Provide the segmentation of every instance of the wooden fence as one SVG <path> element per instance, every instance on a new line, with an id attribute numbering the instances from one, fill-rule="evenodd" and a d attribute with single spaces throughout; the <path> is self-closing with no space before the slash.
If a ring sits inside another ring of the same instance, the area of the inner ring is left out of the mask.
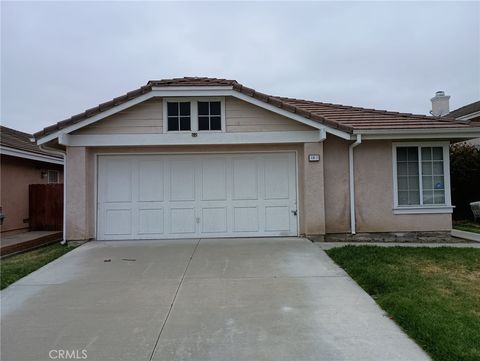
<path id="1" fill-rule="evenodd" d="M 55 231 L 62 230 L 63 226 L 63 184 L 31 184 L 29 187 L 29 222 L 31 231 Z"/>

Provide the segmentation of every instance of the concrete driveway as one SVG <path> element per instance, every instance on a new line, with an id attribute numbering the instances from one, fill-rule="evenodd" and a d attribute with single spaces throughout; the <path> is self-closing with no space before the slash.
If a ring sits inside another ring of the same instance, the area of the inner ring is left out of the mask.
<path id="1" fill-rule="evenodd" d="M 2 361 L 50 360 L 75 353 L 76 359 L 105 361 L 180 360 L 243 360 L 247 361 L 274 360 L 382 360 L 429 360 L 426 354 L 397 327 L 359 286 L 328 258 L 324 252 L 307 240 L 294 238 L 240 239 L 89 242 L 2 291 L 2 333 L 1 341 Z"/>

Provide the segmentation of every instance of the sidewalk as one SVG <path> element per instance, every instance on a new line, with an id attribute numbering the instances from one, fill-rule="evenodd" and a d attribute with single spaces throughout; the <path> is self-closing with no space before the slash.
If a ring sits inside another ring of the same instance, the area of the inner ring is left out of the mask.
<path id="1" fill-rule="evenodd" d="M 315 242 L 314 244 L 324 250 L 327 250 L 332 248 L 341 247 L 349 245 L 358 246 L 368 246 L 391 247 L 426 247 L 433 248 L 444 247 L 467 248 L 480 248 L 480 242 L 450 243 L 424 243 L 402 242 L 404 243 L 396 242 Z"/>

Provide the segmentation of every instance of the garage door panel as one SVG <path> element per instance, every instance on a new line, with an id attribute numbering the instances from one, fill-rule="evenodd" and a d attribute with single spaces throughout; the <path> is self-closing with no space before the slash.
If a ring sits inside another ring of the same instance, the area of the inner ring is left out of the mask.
<path id="1" fill-rule="evenodd" d="M 264 169 L 265 185 L 265 199 L 289 199 L 291 195 L 290 196 L 289 164 L 287 156 L 277 156 L 275 157 L 268 157 L 265 161 Z"/>
<path id="2" fill-rule="evenodd" d="M 191 159 L 177 159 L 179 158 L 170 160 L 170 201 L 195 201 L 195 162 Z"/>
<path id="3" fill-rule="evenodd" d="M 290 207 L 286 206 L 265 206 L 265 230 L 270 232 L 275 231 L 288 231 L 290 228 Z"/>
<path id="4" fill-rule="evenodd" d="M 170 208 L 170 233 L 175 234 L 189 234 L 196 233 L 196 226 L 195 207 L 189 208 Z"/>
<path id="5" fill-rule="evenodd" d="M 163 160 L 157 159 L 152 159 L 148 160 L 142 160 L 138 162 L 138 201 L 143 202 L 160 202 L 164 200 L 164 164 Z"/>
<path id="6" fill-rule="evenodd" d="M 144 235 L 153 234 L 164 234 L 164 208 L 151 208 L 149 209 L 138 209 L 138 234 Z"/>
<path id="7" fill-rule="evenodd" d="M 232 199 L 237 200 L 256 200 L 259 198 L 258 165 L 258 159 L 255 157 L 240 157 L 242 158 L 235 157 L 233 160 L 233 177 L 232 181 L 233 185 L 233 192 Z"/>
<path id="8" fill-rule="evenodd" d="M 104 202 L 128 202 L 132 201 L 132 161 L 129 159 L 110 159 L 105 165 L 106 169 L 103 187 Z"/>
<path id="9" fill-rule="evenodd" d="M 132 234 L 132 213 L 131 209 L 127 208 L 111 208 L 105 210 L 105 229 L 104 231 L 105 235 L 114 236 L 126 236 Z"/>
<path id="10" fill-rule="evenodd" d="M 227 207 L 209 207 L 207 208 L 202 208 L 201 216 L 202 220 L 202 228 L 201 233 L 227 233 Z"/>
<path id="11" fill-rule="evenodd" d="M 259 216 L 258 207 L 247 207 L 234 207 L 233 214 L 234 232 L 259 232 Z"/>
<path id="12" fill-rule="evenodd" d="M 223 200 L 227 201 L 227 175 L 226 177 L 227 160 L 224 156 L 220 158 L 203 159 L 201 168 L 202 180 L 201 184 L 202 190 L 202 201 Z"/>

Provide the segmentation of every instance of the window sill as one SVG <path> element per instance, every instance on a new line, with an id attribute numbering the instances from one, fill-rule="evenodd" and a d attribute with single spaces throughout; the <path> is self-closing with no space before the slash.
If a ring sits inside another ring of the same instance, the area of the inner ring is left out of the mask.
<path id="1" fill-rule="evenodd" d="M 393 213 L 397 215 L 398 214 L 451 214 L 453 211 L 454 206 L 416 206 L 414 207 L 398 207 L 393 209 Z"/>

